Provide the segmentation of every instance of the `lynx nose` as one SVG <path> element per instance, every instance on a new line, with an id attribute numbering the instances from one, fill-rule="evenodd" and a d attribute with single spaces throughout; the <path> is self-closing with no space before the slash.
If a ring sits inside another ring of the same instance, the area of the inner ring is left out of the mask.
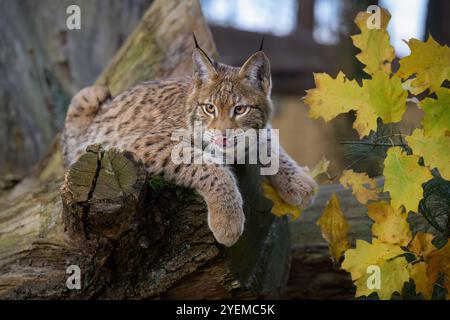
<path id="1" fill-rule="evenodd" d="M 216 134 L 213 139 L 213 143 L 219 146 L 226 146 L 227 144 L 227 137 L 225 135 L 221 134 Z"/>

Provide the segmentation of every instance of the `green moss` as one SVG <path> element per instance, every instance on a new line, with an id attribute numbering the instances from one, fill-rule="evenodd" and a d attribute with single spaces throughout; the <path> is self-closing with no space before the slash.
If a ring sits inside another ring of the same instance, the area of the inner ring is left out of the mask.
<path id="1" fill-rule="evenodd" d="M 180 186 L 167 181 L 161 176 L 155 175 L 157 176 L 152 176 L 148 179 L 148 183 L 153 193 L 158 193 L 166 191 L 171 191 L 175 193 L 179 200 L 188 200 L 197 197 L 198 193 L 193 189 Z"/>
<path id="2" fill-rule="evenodd" d="M 148 179 L 148 183 L 152 191 L 156 192 L 161 191 L 171 185 L 171 183 L 166 181 L 163 177 L 159 176 L 152 176 Z"/>
<path id="3" fill-rule="evenodd" d="M 144 27 L 140 28 L 138 27 L 134 33 L 130 36 L 128 41 L 123 46 L 118 53 L 111 64 L 100 76 L 96 83 L 108 86 L 112 94 L 115 95 L 148 79 L 156 78 L 158 74 L 160 65 L 164 55 L 153 36 L 154 32 Z"/>

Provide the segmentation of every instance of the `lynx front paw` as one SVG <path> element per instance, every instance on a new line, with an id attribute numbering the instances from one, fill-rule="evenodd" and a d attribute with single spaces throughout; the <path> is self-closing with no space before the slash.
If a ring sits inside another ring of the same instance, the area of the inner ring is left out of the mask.
<path id="1" fill-rule="evenodd" d="M 273 182 L 281 198 L 288 203 L 301 208 L 304 208 L 312 204 L 317 191 L 317 185 L 313 178 L 305 173 L 301 172 L 290 176 L 279 177 L 275 177 Z"/>
<path id="2" fill-rule="evenodd" d="M 208 224 L 216 239 L 220 243 L 228 247 L 234 245 L 238 240 L 242 234 L 244 230 L 245 216 L 243 212 L 242 207 L 239 203 L 229 203 L 224 206 L 220 207 L 211 207 L 208 216 Z"/>

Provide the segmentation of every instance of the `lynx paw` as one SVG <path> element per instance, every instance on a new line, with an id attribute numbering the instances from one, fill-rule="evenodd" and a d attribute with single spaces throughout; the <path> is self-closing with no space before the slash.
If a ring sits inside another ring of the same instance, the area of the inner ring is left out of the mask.
<path id="1" fill-rule="evenodd" d="M 307 173 L 299 172 L 290 176 L 278 177 L 274 178 L 274 183 L 279 194 L 282 199 L 288 203 L 301 208 L 304 208 L 312 204 L 317 190 L 317 185 L 313 178 L 306 174 Z"/>
<path id="2" fill-rule="evenodd" d="M 244 231 L 245 217 L 242 209 L 242 205 L 237 202 L 233 203 L 228 203 L 223 206 L 209 209 L 208 220 L 208 224 L 216 239 L 220 243 L 228 247 L 234 245 L 238 240 Z"/>

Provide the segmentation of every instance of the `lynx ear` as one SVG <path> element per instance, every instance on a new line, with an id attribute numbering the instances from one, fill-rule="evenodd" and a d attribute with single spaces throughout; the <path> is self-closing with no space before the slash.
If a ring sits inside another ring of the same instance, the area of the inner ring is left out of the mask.
<path id="1" fill-rule="evenodd" d="M 253 87 L 262 91 L 267 94 L 269 94 L 271 89 L 271 80 L 270 63 L 267 57 L 262 50 L 255 53 L 244 63 L 239 72 L 239 76 L 244 82 Z"/>
<path id="2" fill-rule="evenodd" d="M 193 33 L 193 37 L 195 46 L 193 53 L 193 62 L 194 76 L 202 81 L 210 80 L 217 75 L 216 66 L 216 62 L 209 58 L 207 54 L 199 47 L 197 40 Z"/>

